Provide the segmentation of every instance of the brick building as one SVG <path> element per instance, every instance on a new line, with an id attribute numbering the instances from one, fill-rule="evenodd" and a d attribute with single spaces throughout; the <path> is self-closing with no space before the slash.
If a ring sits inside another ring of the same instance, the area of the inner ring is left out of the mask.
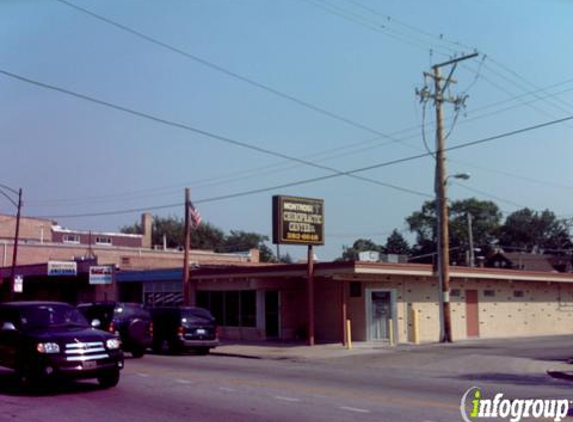
<path id="1" fill-rule="evenodd" d="M 152 215 L 147 213 L 142 215 L 141 225 L 143 229 L 143 234 L 129 234 L 68 229 L 60 227 L 56 221 L 25 217 L 21 219 L 17 263 L 14 274 L 23 276 L 25 287 L 20 299 L 40 299 L 47 298 L 72 302 L 83 300 L 116 299 L 117 293 L 114 286 L 89 286 L 89 265 L 113 267 L 114 271 L 130 270 L 136 269 L 140 270 L 183 266 L 183 251 L 175 249 L 152 248 Z M 13 216 L 0 215 L 0 299 L 7 296 L 13 255 L 15 220 Z M 190 265 L 207 264 L 227 264 L 241 265 L 259 262 L 259 250 L 255 249 L 241 253 L 217 253 L 210 251 L 190 249 Z M 76 262 L 77 271 L 74 277 L 63 277 L 55 278 L 47 274 L 47 268 L 54 262 Z M 47 285 L 55 288 L 46 290 Z"/>

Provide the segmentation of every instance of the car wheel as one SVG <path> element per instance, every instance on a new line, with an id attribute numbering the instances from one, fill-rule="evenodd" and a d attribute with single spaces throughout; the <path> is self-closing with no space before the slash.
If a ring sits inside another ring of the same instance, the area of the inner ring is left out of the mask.
<path id="1" fill-rule="evenodd" d="M 139 358 L 143 357 L 145 353 L 145 349 L 141 347 L 139 348 L 134 348 L 131 352 L 132 357 L 135 358 Z"/>
<path id="2" fill-rule="evenodd" d="M 153 351 L 157 354 L 169 354 L 171 351 L 171 347 L 170 342 L 166 339 L 161 339 L 153 342 Z"/>
<path id="3" fill-rule="evenodd" d="M 209 354 L 210 350 L 210 348 L 208 347 L 202 347 L 195 349 L 196 353 L 203 356 Z"/>
<path id="4" fill-rule="evenodd" d="M 120 377 L 120 373 L 119 369 L 113 369 L 100 374 L 97 378 L 99 385 L 103 388 L 109 388 L 114 387 L 118 384 Z"/>

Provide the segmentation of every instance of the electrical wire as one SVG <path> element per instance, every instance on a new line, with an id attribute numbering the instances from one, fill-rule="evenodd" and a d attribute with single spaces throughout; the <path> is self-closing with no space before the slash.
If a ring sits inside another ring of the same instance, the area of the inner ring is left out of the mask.
<path id="1" fill-rule="evenodd" d="M 37 86 L 65 94 L 77 98 L 104 106 L 165 125 L 185 130 L 226 143 L 251 150 L 268 155 L 278 157 L 286 160 L 295 162 L 319 169 L 327 170 L 336 174 L 349 176 L 349 177 L 382 186 L 399 191 L 424 197 L 428 197 L 428 194 L 399 186 L 364 177 L 338 170 L 332 167 L 322 165 L 285 154 L 260 147 L 201 129 L 136 110 L 98 99 L 63 88 L 41 82 L 0 69 L 0 74 Z"/>
<path id="2" fill-rule="evenodd" d="M 83 94 L 78 94 L 46 84 L 28 79 L 15 74 L 7 73 L 6 71 L 0 70 L 0 72 L 25 82 L 31 83 L 40 86 L 44 88 L 51 89 L 89 101 L 92 101 L 91 97 L 84 96 Z M 130 113 L 132 112 L 120 106 L 94 99 L 96 103 L 106 106 L 108 105 L 121 111 L 126 111 Z M 477 108 L 476 111 L 511 102 L 513 99 L 505 100 L 495 103 Z M 546 88 L 540 89 L 544 91 L 573 82 L 573 78 L 560 83 L 554 84 Z M 413 126 L 394 133 L 397 135 L 400 133 L 406 133 L 414 129 L 418 129 L 420 126 Z M 470 121 L 479 119 L 493 113 L 487 113 L 489 114 L 481 115 L 466 120 L 462 123 L 466 123 Z M 353 145 L 358 145 L 375 142 L 377 138 L 359 142 Z M 387 144 L 383 144 L 372 147 L 365 148 L 361 151 L 370 150 Z M 547 94 L 550 95 L 558 95 L 561 93 L 569 91 L 573 88 L 564 90 L 554 94 Z M 513 98 L 516 99 L 521 98 L 529 94 L 524 94 Z M 134 111 L 134 113 L 140 117 L 147 117 L 144 115 L 140 115 L 139 112 Z M 511 106 L 501 111 L 509 110 L 514 108 L 517 106 Z M 498 114 L 501 112 L 496 110 L 494 113 Z M 531 102 L 539 100 L 537 98 L 531 101 Z M 152 115 L 152 120 L 157 120 Z M 341 147 L 341 151 L 347 147 Z M 426 150 L 431 151 L 428 146 Z M 402 138 L 402 140 L 408 139 L 410 138 Z M 104 199 L 109 198 L 105 195 Z M 518 106 L 520 106 L 527 103 L 523 103 Z M 161 122 L 162 124 L 169 121 Z M 348 156 L 348 153 L 343 154 Z M 295 160 L 298 162 L 301 160 Z M 96 200 L 99 197 L 95 197 Z"/>
<path id="3" fill-rule="evenodd" d="M 78 11 L 135 36 L 153 44 L 183 56 L 216 71 L 260 89 L 311 110 L 354 127 L 377 135 L 395 142 L 399 142 L 388 135 L 380 131 L 351 119 L 328 110 L 267 85 L 228 69 L 218 64 L 207 60 L 189 52 L 166 43 L 116 21 L 110 19 L 66 0 L 53 0 Z"/>
<path id="4" fill-rule="evenodd" d="M 230 199 L 292 187 L 331 179 L 349 174 L 355 174 L 416 160 L 429 156 L 428 152 L 420 154 L 380 163 L 342 172 L 338 174 L 333 174 L 296 181 L 274 186 L 256 189 L 208 198 L 194 201 L 195 204 L 207 203 Z M 573 115 L 567 117 L 546 122 L 510 131 L 484 138 L 459 144 L 445 148 L 444 151 L 453 151 L 492 142 L 501 139 L 559 124 L 573 120 Z M 125 210 L 109 211 L 94 213 L 75 214 L 48 216 L 42 216 L 38 218 L 54 219 L 59 218 L 93 217 L 98 216 L 124 214 L 167 208 L 182 207 L 183 203 Z"/>

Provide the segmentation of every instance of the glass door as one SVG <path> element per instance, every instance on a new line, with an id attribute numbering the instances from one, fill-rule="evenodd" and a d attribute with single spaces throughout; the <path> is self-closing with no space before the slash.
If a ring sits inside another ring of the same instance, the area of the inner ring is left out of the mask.
<path id="1" fill-rule="evenodd" d="M 392 314 L 392 310 L 391 291 L 370 291 L 368 298 L 369 302 L 368 313 L 369 340 L 374 341 L 389 340 L 389 326 Z"/>

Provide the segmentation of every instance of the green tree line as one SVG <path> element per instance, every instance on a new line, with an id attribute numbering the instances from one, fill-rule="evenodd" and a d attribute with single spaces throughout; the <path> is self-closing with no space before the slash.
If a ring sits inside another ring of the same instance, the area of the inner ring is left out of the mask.
<path id="1" fill-rule="evenodd" d="M 258 248 L 260 252 L 260 261 L 265 262 L 276 262 L 277 258 L 270 248 L 264 243 L 269 240 L 268 236 L 252 232 L 247 232 L 239 230 L 232 230 L 228 233 L 217 227 L 207 222 L 203 222 L 191 231 L 191 244 L 193 249 L 211 250 L 222 253 L 246 251 L 253 248 Z M 168 248 L 184 248 L 184 219 L 176 216 L 163 217 L 154 215 L 152 230 L 152 245 L 163 245 L 164 239 Z M 136 234 L 142 234 L 142 228 L 140 223 L 136 223 L 120 228 L 121 233 Z M 282 262 L 291 262 L 289 254 L 280 257 Z"/>
<path id="2" fill-rule="evenodd" d="M 448 210 L 449 216 L 451 261 L 461 263 L 466 262 L 466 255 L 470 248 L 469 234 L 470 230 L 469 218 L 470 218 L 473 237 L 473 245 L 478 254 L 487 257 L 497 247 L 510 251 L 516 251 L 561 254 L 570 254 L 573 248 L 570 231 L 570 220 L 559 218 L 550 210 L 536 211 L 526 208 L 510 213 L 504 220 L 502 212 L 494 202 L 472 198 L 450 202 Z M 402 232 L 394 230 L 387 239 L 386 244 L 378 244 L 370 239 L 357 239 L 352 246 L 344 246 L 341 259 L 346 260 L 357 259 L 359 252 L 372 250 L 383 253 L 408 255 L 414 262 L 431 262 L 436 252 L 437 227 L 436 204 L 434 200 L 424 202 L 419 210 L 414 212 L 405 219 L 407 229 Z M 409 231 L 415 236 L 415 241 L 411 246 L 402 233 Z"/>

